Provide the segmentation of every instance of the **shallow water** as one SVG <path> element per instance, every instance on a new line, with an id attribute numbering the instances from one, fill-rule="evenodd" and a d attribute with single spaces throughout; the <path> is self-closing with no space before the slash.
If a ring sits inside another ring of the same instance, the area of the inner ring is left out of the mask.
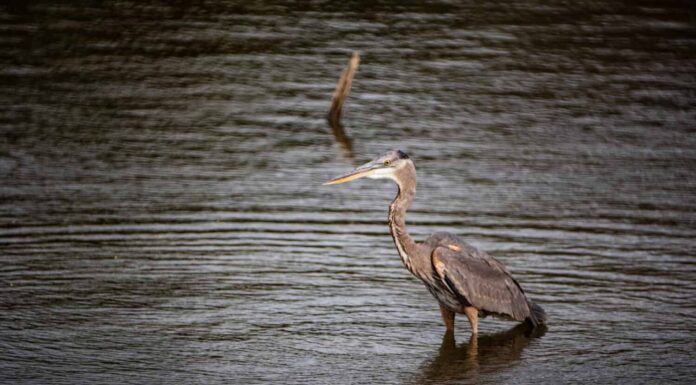
<path id="1" fill-rule="evenodd" d="M 198 7 L 121 3 L 96 7 L 89 3 L 13 2 L 0 7 L 0 342 L 0 382 L 7 383 L 518 383 L 690 383 L 696 372 L 696 242 L 696 9 L 687 2 L 589 2 L 571 7 L 563 2 L 523 1 L 502 4 L 471 1 L 420 5 L 414 2 L 272 4 L 216 3 Z M 452 231 L 505 262 L 526 290 L 550 315 L 548 330 L 531 332 L 506 321 L 484 319 L 480 339 L 470 341 L 467 322 L 460 318 L 454 340 L 445 335 L 437 306 L 426 290 L 402 266 L 386 228 L 386 209 L 396 190 L 386 181 L 362 181 L 324 188 L 321 183 L 390 148 L 405 149 L 415 161 L 420 176 L 417 199 L 409 214 L 410 233 L 420 239 L 435 231 Z M 335 142 L 324 117 L 337 79 L 354 48 L 363 54 L 343 118 L 354 152 Z"/>

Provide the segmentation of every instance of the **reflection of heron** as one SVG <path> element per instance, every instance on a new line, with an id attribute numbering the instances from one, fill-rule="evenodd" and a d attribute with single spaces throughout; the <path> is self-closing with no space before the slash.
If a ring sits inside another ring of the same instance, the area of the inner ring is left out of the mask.
<path id="1" fill-rule="evenodd" d="M 540 337 L 547 331 L 544 325 L 534 328 L 530 323 L 522 323 L 509 330 L 495 334 L 478 337 L 472 335 L 468 342 L 457 346 L 452 331 L 448 331 L 444 336 L 438 354 L 424 368 L 422 374 L 425 378 L 419 378 L 416 382 L 421 383 L 428 380 L 446 381 L 468 379 L 475 379 L 478 374 L 500 370 L 512 364 L 520 358 L 522 352 L 532 339 Z"/>
<path id="2" fill-rule="evenodd" d="M 416 172 L 414 164 L 403 151 L 393 150 L 343 176 L 333 179 L 325 184 L 338 184 L 364 177 L 375 179 L 392 179 L 397 183 L 399 190 L 389 209 L 389 223 L 390 231 L 401 259 L 408 270 L 422 281 L 439 302 L 442 316 L 448 330 L 453 330 L 455 313 L 464 313 L 470 322 L 473 335 L 477 333 L 478 315 L 484 316 L 491 314 L 519 321 L 529 320 L 534 326 L 545 321 L 545 314 L 541 307 L 531 302 L 525 295 L 521 287 L 501 262 L 448 233 L 435 233 L 421 243 L 416 243 L 409 235 L 405 225 L 405 213 L 414 198 L 416 187 Z"/>

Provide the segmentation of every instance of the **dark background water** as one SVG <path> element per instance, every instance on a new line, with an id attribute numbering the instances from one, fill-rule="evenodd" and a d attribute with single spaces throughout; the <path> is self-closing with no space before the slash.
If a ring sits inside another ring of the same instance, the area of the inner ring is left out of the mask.
<path id="1" fill-rule="evenodd" d="M 696 123 L 696 7 L 689 1 L 511 1 L 287 3 L 253 2 L 156 3 L 128 2 L 16 2 L 0 5 L 0 383 L 481 383 L 690 383 L 696 373 Z M 386 228 L 386 208 L 396 190 L 386 181 L 362 181 L 326 188 L 320 183 L 392 147 L 403 149 L 414 159 L 419 172 L 419 192 L 409 217 L 412 235 L 421 239 L 435 231 L 452 231 L 502 260 L 550 317 L 548 331 L 532 335 L 508 322 L 486 318 L 478 341 L 469 341 L 468 324 L 460 318 L 455 343 L 445 339 L 437 305 L 424 288 L 402 267 Z M 324 119 L 335 83 L 353 49 L 363 56 L 343 119 L 353 143 L 354 158 L 333 137 Z"/>

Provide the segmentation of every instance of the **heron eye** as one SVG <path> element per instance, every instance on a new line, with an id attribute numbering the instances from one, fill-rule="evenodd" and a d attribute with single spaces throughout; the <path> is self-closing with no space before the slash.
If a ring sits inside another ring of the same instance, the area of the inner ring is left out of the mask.
<path id="1" fill-rule="evenodd" d="M 383 164 L 385 165 L 383 166 L 389 166 L 391 165 L 391 161 L 389 160 L 385 160 Z"/>

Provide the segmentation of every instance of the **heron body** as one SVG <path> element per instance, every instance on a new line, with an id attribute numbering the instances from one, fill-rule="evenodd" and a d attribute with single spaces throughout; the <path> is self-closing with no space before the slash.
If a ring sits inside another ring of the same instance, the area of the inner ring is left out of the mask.
<path id="1" fill-rule="evenodd" d="M 433 296 L 438 300 L 443 319 L 448 330 L 453 330 L 455 314 L 465 314 L 470 322 L 473 335 L 478 332 L 478 317 L 490 314 L 518 321 L 527 321 L 535 326 L 545 321 L 545 313 L 540 307 L 529 300 L 521 287 L 502 263 L 484 252 L 479 250 L 452 234 L 440 232 L 432 235 L 422 242 L 415 242 L 406 230 L 405 215 L 415 196 L 416 188 L 416 171 L 412 160 L 403 151 L 395 150 L 387 153 L 343 176 L 333 179 L 325 184 L 337 184 L 364 177 L 375 179 L 392 179 L 398 185 L 398 194 L 389 207 L 389 228 L 399 255 L 404 265 L 411 273 L 422 281 Z"/>

